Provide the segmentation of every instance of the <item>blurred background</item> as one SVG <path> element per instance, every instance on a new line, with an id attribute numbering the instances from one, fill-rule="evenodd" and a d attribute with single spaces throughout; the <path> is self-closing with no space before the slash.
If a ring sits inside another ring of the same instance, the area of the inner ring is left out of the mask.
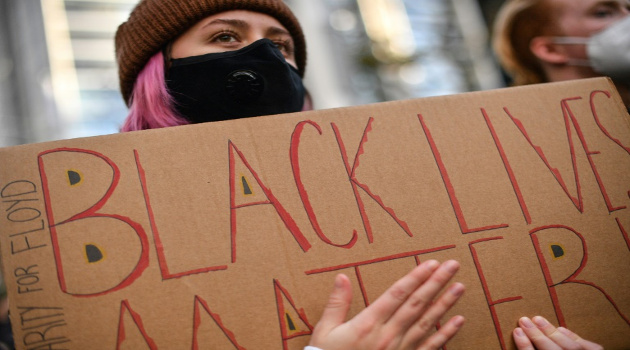
<path id="1" fill-rule="evenodd" d="M 502 0 L 286 0 L 302 23 L 308 42 L 308 61 L 305 82 L 313 97 L 316 109 L 350 106 L 378 102 L 500 88 L 506 86 L 506 82 L 490 50 L 488 29 Z M 119 92 L 113 40 L 117 26 L 126 19 L 138 0 L 0 0 L 0 147 L 61 139 L 116 133 L 128 112 Z"/>

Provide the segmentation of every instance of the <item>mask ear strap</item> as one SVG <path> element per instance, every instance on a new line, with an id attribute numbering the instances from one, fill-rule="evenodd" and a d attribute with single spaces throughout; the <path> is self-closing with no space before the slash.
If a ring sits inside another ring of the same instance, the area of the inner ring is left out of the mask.
<path id="1" fill-rule="evenodd" d="M 588 45 L 590 38 L 586 37 L 552 37 L 551 40 L 554 44 L 567 45 Z M 568 65 L 590 67 L 592 63 L 588 59 L 568 58 L 567 63 Z"/>
<path id="2" fill-rule="evenodd" d="M 530 45 L 530 48 L 536 57 L 543 61 L 556 64 L 565 64 L 573 66 L 583 66 L 587 67 L 591 66 L 591 62 L 587 59 L 572 58 L 568 56 L 564 49 L 558 49 L 553 46 L 556 45 L 588 45 L 591 39 L 587 37 L 569 37 L 565 36 L 551 37 L 537 37 L 533 39 Z"/>
<path id="3" fill-rule="evenodd" d="M 556 44 L 578 45 L 583 45 L 588 44 L 590 38 L 586 37 L 553 37 L 552 36 L 551 41 Z"/>
<path id="4" fill-rule="evenodd" d="M 540 61 L 544 63 L 553 64 L 564 64 L 567 62 L 568 58 L 564 48 L 560 47 L 553 41 L 554 37 L 542 36 L 538 36 L 533 38 L 530 42 L 529 46 L 530 50 L 535 57 Z"/>

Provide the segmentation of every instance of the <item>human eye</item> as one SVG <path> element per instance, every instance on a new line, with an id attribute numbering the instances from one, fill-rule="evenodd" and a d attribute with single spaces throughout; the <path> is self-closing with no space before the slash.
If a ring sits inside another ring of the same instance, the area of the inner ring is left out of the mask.
<path id="1" fill-rule="evenodd" d="M 615 18 L 627 14 L 630 9 L 630 1 L 615 1 L 611 2 L 608 2 L 604 4 L 601 4 L 595 7 L 592 12 L 593 16 L 597 18 Z"/>
<path id="2" fill-rule="evenodd" d="M 611 17 L 615 14 L 615 10 L 609 6 L 602 6 L 595 8 L 593 12 L 593 15 L 598 18 L 606 18 Z"/>
<path id="3" fill-rule="evenodd" d="M 294 50 L 292 41 L 289 39 L 283 40 L 279 39 L 277 40 L 273 40 L 274 44 L 283 54 L 283 55 L 288 56 L 292 55 Z"/>
<path id="4" fill-rule="evenodd" d="M 230 30 L 222 30 L 217 33 L 211 35 L 209 41 L 213 43 L 228 44 L 239 42 L 239 38 L 238 34 Z"/>

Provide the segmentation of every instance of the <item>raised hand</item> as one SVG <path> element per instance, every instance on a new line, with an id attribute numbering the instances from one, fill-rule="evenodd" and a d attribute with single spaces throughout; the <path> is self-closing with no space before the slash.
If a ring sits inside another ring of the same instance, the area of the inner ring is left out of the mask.
<path id="1" fill-rule="evenodd" d="M 464 323 L 464 316 L 455 316 L 442 325 L 438 331 L 433 332 L 436 325 L 447 311 L 454 305 L 464 292 L 464 286 L 460 283 L 453 283 L 441 296 L 437 297 L 459 269 L 460 264 L 452 259 L 441 264 L 434 260 L 428 260 L 418 266 L 391 286 L 383 295 L 352 319 L 345 322 L 352 298 L 350 280 L 344 275 L 337 275 L 334 289 L 311 338 L 310 345 L 324 350 L 411 349 L 438 349 L 454 336 Z"/>
<path id="2" fill-rule="evenodd" d="M 531 319 L 523 316 L 519 321 L 519 326 L 513 332 L 513 337 L 518 350 L 569 350 L 603 350 L 603 347 L 597 344 L 581 338 L 576 334 L 569 330 L 563 327 L 555 327 L 544 318 L 540 316 L 536 316 Z"/>

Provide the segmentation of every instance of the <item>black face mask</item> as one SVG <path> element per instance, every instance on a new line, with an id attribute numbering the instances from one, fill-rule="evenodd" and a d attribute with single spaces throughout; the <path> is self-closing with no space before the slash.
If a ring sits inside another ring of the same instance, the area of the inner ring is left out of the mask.
<path id="1" fill-rule="evenodd" d="M 302 111 L 304 101 L 305 89 L 297 70 L 287 62 L 271 40 L 261 39 L 239 50 L 219 53 L 214 53 L 172 60 L 167 77 L 167 86 L 176 103 L 177 111 L 192 123 L 196 123 Z"/>

